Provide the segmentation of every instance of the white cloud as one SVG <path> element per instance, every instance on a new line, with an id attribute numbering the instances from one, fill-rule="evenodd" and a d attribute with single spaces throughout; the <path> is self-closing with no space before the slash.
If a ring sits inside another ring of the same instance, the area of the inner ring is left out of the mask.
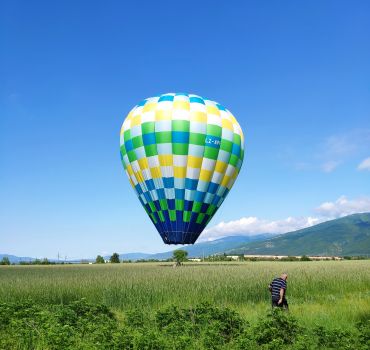
<path id="1" fill-rule="evenodd" d="M 244 217 L 238 220 L 226 222 L 222 222 L 210 228 L 205 230 L 201 237 L 204 240 L 211 240 L 227 236 L 242 235 L 251 236 L 260 234 L 271 233 L 277 234 L 296 230 L 302 228 L 308 227 L 313 225 L 319 223 L 319 219 L 312 217 L 289 217 L 285 219 L 272 221 L 268 220 L 260 219 L 256 217 Z"/>
<path id="2" fill-rule="evenodd" d="M 333 202 L 325 202 L 320 205 L 314 210 L 316 214 L 315 216 L 301 217 L 289 217 L 285 219 L 277 220 L 268 220 L 255 217 L 244 217 L 237 220 L 226 222 L 223 221 L 216 225 L 204 231 L 200 238 L 200 241 L 209 241 L 228 236 L 240 235 L 249 236 L 268 233 L 275 234 L 280 234 L 312 226 L 328 220 L 356 213 L 366 212 L 370 212 L 370 198 L 365 197 L 349 200 L 346 196 L 342 196 Z"/>
<path id="3" fill-rule="evenodd" d="M 370 157 L 365 159 L 358 165 L 358 170 L 370 170 Z"/>
<path id="4" fill-rule="evenodd" d="M 337 218 L 356 213 L 366 212 L 370 212 L 370 198 L 366 197 L 359 198 L 351 200 L 345 196 L 341 196 L 334 202 L 325 202 L 315 209 L 318 214 L 328 219 Z"/>
<path id="5" fill-rule="evenodd" d="M 327 173 L 329 173 L 336 169 L 340 163 L 339 161 L 328 161 L 322 164 L 322 170 Z"/>
<path id="6" fill-rule="evenodd" d="M 370 148 L 370 129 L 353 129 L 341 134 L 330 135 L 317 144 L 308 144 L 307 147 L 296 147 L 291 149 L 300 149 L 300 154 L 299 155 L 290 149 L 287 156 L 296 158 L 294 161 L 295 169 L 302 171 L 320 170 L 327 173 L 333 172 L 336 169 L 355 157 L 364 157 Z"/>

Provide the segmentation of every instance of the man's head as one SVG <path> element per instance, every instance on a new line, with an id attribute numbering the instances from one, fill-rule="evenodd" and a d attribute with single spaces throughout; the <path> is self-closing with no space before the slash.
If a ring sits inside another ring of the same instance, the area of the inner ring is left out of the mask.
<path id="1" fill-rule="evenodd" d="M 287 280 L 288 276 L 289 275 L 285 272 L 283 272 L 280 277 L 281 279 L 286 280 Z"/>

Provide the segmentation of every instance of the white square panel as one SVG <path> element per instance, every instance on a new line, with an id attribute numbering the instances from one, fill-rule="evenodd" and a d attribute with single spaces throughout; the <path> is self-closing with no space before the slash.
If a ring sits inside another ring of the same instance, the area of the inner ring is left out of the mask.
<path id="1" fill-rule="evenodd" d="M 204 146 L 195 145 L 191 144 L 189 144 L 188 155 L 192 155 L 191 156 L 203 158 L 204 150 Z"/>
<path id="2" fill-rule="evenodd" d="M 226 172 L 225 174 L 230 177 L 232 177 L 234 173 L 236 170 L 236 168 L 230 164 L 227 167 Z"/>
<path id="3" fill-rule="evenodd" d="M 190 201 L 194 201 L 195 196 L 196 192 L 196 190 L 193 190 L 185 189 L 185 200 Z"/>
<path id="4" fill-rule="evenodd" d="M 157 144 L 157 151 L 158 155 L 172 155 L 172 144 L 170 143 L 160 143 L 162 144 Z"/>
<path id="5" fill-rule="evenodd" d="M 174 188 L 169 188 L 171 189 L 166 188 L 164 189 L 165 193 L 167 199 L 175 199 L 175 192 Z"/>
<path id="6" fill-rule="evenodd" d="M 215 166 L 216 160 L 211 159 L 207 158 L 203 158 L 201 167 L 203 167 L 201 168 L 207 170 L 211 171 L 214 170 Z"/>
<path id="7" fill-rule="evenodd" d="M 146 157 L 145 149 L 144 146 L 142 146 L 140 147 L 135 149 L 134 151 L 137 158 L 138 159 L 142 159 Z"/>
<path id="8" fill-rule="evenodd" d="M 207 128 L 207 124 L 201 122 L 191 120 L 190 125 L 189 131 L 193 133 L 195 133 L 206 134 Z"/>
<path id="9" fill-rule="evenodd" d="M 142 135 L 142 133 L 141 124 L 137 125 L 136 125 L 132 127 L 130 132 L 131 138 Z"/>
<path id="10" fill-rule="evenodd" d="M 161 132 L 168 131 L 172 131 L 172 124 L 171 120 L 160 120 L 155 122 L 155 132 Z"/>
<path id="11" fill-rule="evenodd" d="M 222 125 L 222 121 L 220 116 L 213 114 L 209 114 L 208 112 L 207 119 L 207 123 L 210 124 L 216 125 L 221 127 Z"/>
<path id="12" fill-rule="evenodd" d="M 173 162 L 174 166 L 181 167 L 186 167 L 187 165 L 187 156 L 183 155 L 174 155 L 173 158 Z"/>
<path id="13" fill-rule="evenodd" d="M 186 176 L 187 178 L 192 179 L 198 180 L 199 178 L 200 172 L 200 168 L 197 168 L 187 167 Z"/>
<path id="14" fill-rule="evenodd" d="M 154 156 L 147 157 L 148 163 L 150 168 L 152 168 L 159 167 L 160 163 L 159 162 L 158 156 L 156 155 Z"/>

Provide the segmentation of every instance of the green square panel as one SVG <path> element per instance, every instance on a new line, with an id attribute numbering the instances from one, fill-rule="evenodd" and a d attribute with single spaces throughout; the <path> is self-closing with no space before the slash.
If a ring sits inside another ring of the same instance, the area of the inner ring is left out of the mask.
<path id="1" fill-rule="evenodd" d="M 159 199 L 161 209 L 164 210 L 168 210 L 168 207 L 166 199 L 161 199 L 160 201 Z"/>
<path id="2" fill-rule="evenodd" d="M 135 149 L 143 146 L 143 143 L 142 136 L 137 136 L 132 139 L 133 146 Z"/>
<path id="3" fill-rule="evenodd" d="M 120 149 L 122 156 L 126 155 L 126 149 L 124 145 L 124 143 L 120 148 Z"/>
<path id="4" fill-rule="evenodd" d="M 154 215 L 152 214 L 153 213 L 149 214 L 155 224 L 157 224 L 157 221 Z"/>
<path id="5" fill-rule="evenodd" d="M 156 212 L 156 208 L 153 202 L 148 202 L 150 208 L 152 212 Z"/>
<path id="6" fill-rule="evenodd" d="M 148 157 L 157 155 L 157 149 L 155 144 L 151 144 L 153 145 L 148 145 L 144 146 L 146 155 Z"/>
<path id="7" fill-rule="evenodd" d="M 206 135 L 205 134 L 197 133 L 190 133 L 189 136 L 189 143 L 192 144 L 197 145 L 204 146 L 205 144 Z"/>
<path id="8" fill-rule="evenodd" d="M 204 150 L 204 158 L 208 158 L 210 159 L 217 160 L 218 154 L 220 149 L 206 146 Z"/>
<path id="9" fill-rule="evenodd" d="M 217 207 L 211 204 L 208 208 L 206 212 L 207 215 L 211 215 L 215 212 L 216 208 Z"/>
<path id="10" fill-rule="evenodd" d="M 240 135 L 234 133 L 233 140 L 233 142 L 239 146 L 241 146 L 241 139 Z"/>
<path id="11" fill-rule="evenodd" d="M 176 210 L 169 210 L 169 216 L 171 221 L 176 221 Z"/>
<path id="12" fill-rule="evenodd" d="M 173 154 L 176 155 L 187 155 L 188 153 L 188 151 L 189 145 L 184 143 L 173 143 L 172 146 Z"/>
<path id="13" fill-rule="evenodd" d="M 191 214 L 191 212 L 189 211 L 184 211 L 183 214 L 183 221 L 186 222 L 190 222 Z"/>
<path id="14" fill-rule="evenodd" d="M 132 162 L 136 160 L 137 160 L 137 158 L 134 150 L 130 150 L 132 151 L 129 151 L 127 155 L 129 159 L 130 162 Z"/>
<path id="15" fill-rule="evenodd" d="M 172 131 L 181 131 L 185 132 L 189 131 L 190 126 L 190 122 L 185 120 L 172 120 Z"/>
<path id="16" fill-rule="evenodd" d="M 235 167 L 236 167 L 239 159 L 236 155 L 232 154 L 231 154 L 229 162 L 229 164 Z"/>
<path id="17" fill-rule="evenodd" d="M 153 133 L 155 130 L 155 122 L 146 122 L 142 124 L 142 133 L 144 134 Z"/>
<path id="18" fill-rule="evenodd" d="M 221 137 L 222 135 L 222 129 L 221 127 L 216 125 L 208 124 L 207 127 L 207 135 L 215 136 L 217 137 Z"/>
<path id="19" fill-rule="evenodd" d="M 182 200 L 176 199 L 175 202 L 175 209 L 179 211 L 183 211 L 184 209 L 184 200 Z"/>
<path id="20" fill-rule="evenodd" d="M 166 131 L 168 132 L 156 132 L 155 135 L 157 144 L 158 143 L 171 143 L 172 141 L 172 132 L 170 131 Z"/>
<path id="21" fill-rule="evenodd" d="M 197 218 L 196 223 L 201 224 L 205 216 L 205 214 L 201 213 L 200 213 Z"/>
<path id="22" fill-rule="evenodd" d="M 165 222 L 165 218 L 162 212 L 163 211 L 158 211 L 158 214 L 161 222 Z"/>
<path id="23" fill-rule="evenodd" d="M 192 211 L 192 212 L 199 213 L 201 212 L 202 203 L 198 202 L 193 202 Z"/>
<path id="24" fill-rule="evenodd" d="M 220 149 L 224 150 L 225 151 L 230 153 L 232 150 L 233 143 L 231 141 L 224 139 L 222 139 L 221 142 Z"/>
<path id="25" fill-rule="evenodd" d="M 130 130 L 131 129 L 124 131 L 124 141 L 126 142 L 131 139 L 131 135 Z"/>

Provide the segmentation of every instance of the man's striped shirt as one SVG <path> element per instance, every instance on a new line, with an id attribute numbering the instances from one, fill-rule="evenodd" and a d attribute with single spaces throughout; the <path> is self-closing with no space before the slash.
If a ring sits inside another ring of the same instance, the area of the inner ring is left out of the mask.
<path id="1" fill-rule="evenodd" d="M 276 278 L 270 283 L 272 298 L 275 299 L 279 299 L 280 297 L 280 289 L 284 289 L 284 293 L 285 293 L 287 286 L 287 284 L 285 280 L 281 278 Z"/>

